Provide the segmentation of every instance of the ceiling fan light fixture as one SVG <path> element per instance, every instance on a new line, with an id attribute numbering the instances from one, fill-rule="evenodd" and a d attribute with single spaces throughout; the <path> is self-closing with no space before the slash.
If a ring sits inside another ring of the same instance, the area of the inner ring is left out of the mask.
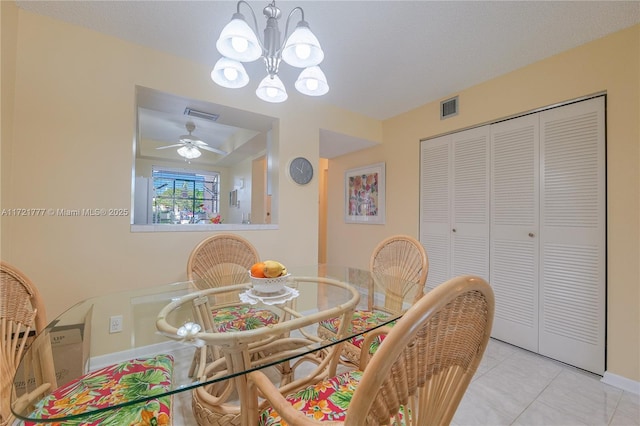
<path id="1" fill-rule="evenodd" d="M 249 81 L 249 77 L 243 65 L 239 62 L 222 56 L 216 63 L 211 73 L 211 77 L 214 82 L 223 87 L 230 88 L 240 88 L 246 86 Z"/>
<path id="2" fill-rule="evenodd" d="M 181 156 L 189 160 L 197 158 L 201 156 L 201 152 L 196 147 L 192 146 L 185 146 L 178 148 L 177 152 Z"/>
<path id="3" fill-rule="evenodd" d="M 179 140 L 177 144 L 172 144 L 155 148 L 161 150 L 178 147 L 177 152 L 179 155 L 189 160 L 200 157 L 202 154 L 200 150 L 204 150 L 215 153 L 222 156 L 228 155 L 229 153 L 221 149 L 210 146 L 205 142 L 191 133 L 195 130 L 195 124 L 192 122 L 187 122 L 185 126 L 189 134 L 179 136 Z"/>
<path id="4" fill-rule="evenodd" d="M 286 90 L 280 78 L 276 75 L 271 76 L 267 75 L 261 82 L 259 86 L 256 91 L 256 95 L 261 99 L 268 102 L 275 103 L 285 102 L 288 97 Z"/>
<path id="5" fill-rule="evenodd" d="M 320 96 L 325 94 L 330 90 L 325 76 L 321 69 L 317 66 L 313 66 L 305 69 L 301 72 L 295 84 L 296 89 L 301 93 L 310 96 Z"/>

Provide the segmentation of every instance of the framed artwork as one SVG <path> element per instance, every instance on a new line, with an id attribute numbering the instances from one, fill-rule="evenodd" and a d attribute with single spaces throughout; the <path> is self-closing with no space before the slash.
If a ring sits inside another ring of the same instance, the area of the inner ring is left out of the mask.
<path id="1" fill-rule="evenodd" d="M 351 223 L 374 224 L 385 224 L 385 162 L 353 169 L 350 169 L 345 172 L 345 223 Z"/>

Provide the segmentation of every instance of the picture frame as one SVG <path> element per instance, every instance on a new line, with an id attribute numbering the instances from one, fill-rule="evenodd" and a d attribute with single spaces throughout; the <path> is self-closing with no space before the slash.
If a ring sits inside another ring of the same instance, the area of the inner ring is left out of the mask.
<path id="1" fill-rule="evenodd" d="M 238 194 L 238 193 L 237 189 L 233 189 L 235 190 L 230 191 L 230 198 L 229 203 L 231 207 L 239 207 Z"/>
<path id="2" fill-rule="evenodd" d="M 385 162 L 374 164 L 357 168 L 349 169 L 345 171 L 345 223 L 373 224 L 385 224 Z"/>

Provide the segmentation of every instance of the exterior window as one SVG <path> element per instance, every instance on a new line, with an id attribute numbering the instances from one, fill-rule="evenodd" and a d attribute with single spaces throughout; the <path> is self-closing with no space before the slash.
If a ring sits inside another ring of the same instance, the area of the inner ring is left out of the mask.
<path id="1" fill-rule="evenodd" d="M 219 174 L 214 172 L 177 171 L 153 168 L 152 174 L 154 195 L 152 203 L 153 223 L 193 224 L 198 223 L 208 223 L 209 219 L 218 214 L 220 209 L 219 198 L 219 191 L 220 187 Z"/>

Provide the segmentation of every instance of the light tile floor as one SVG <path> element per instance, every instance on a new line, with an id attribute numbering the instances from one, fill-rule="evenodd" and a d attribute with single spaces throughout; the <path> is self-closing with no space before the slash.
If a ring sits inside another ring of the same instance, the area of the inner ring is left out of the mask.
<path id="1" fill-rule="evenodd" d="M 602 383 L 601 377 L 496 340 L 492 339 L 484 355 L 482 362 L 457 411 L 452 424 L 458 426 L 485 425 L 489 426 L 514 425 L 565 426 L 583 425 L 604 426 L 640 426 L 640 396 Z M 191 411 L 191 392 L 174 395 L 174 426 L 190 426 L 196 424 Z"/>
<path id="2" fill-rule="evenodd" d="M 602 383 L 601 377 L 499 341 L 491 339 L 480 366 L 457 411 L 452 424 L 460 426 L 475 425 L 525 425 L 558 426 L 581 425 L 614 425 L 629 426 L 640 425 L 640 396 Z"/>

